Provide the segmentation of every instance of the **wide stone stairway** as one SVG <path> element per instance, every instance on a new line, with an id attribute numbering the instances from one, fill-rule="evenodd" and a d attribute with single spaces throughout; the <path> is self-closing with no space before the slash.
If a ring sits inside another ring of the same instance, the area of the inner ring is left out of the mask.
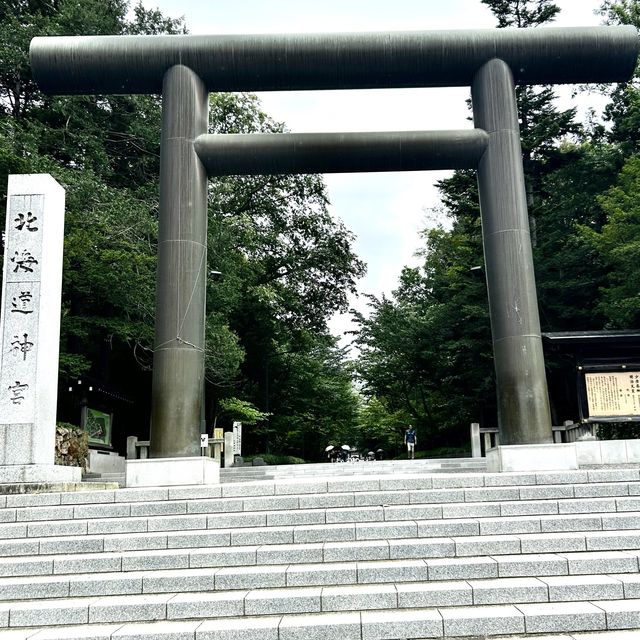
<path id="1" fill-rule="evenodd" d="M 416 460 L 415 464 L 365 463 L 369 472 L 348 474 L 350 465 L 315 465 L 310 477 L 288 477 L 271 468 L 272 479 L 195 487 L 96 490 L 0 496 L 0 640 L 36 639 L 289 640 L 361 640 L 490 637 L 601 640 L 640 638 L 640 470 L 636 468 L 604 468 L 565 472 L 487 474 L 467 468 L 434 470 Z"/>

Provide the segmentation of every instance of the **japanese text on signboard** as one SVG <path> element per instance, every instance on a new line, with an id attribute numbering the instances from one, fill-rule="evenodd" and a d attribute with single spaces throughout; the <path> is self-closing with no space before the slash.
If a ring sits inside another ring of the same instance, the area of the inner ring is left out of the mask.
<path id="1" fill-rule="evenodd" d="M 593 372 L 585 373 L 585 380 L 590 418 L 604 418 L 630 416 L 640 416 L 640 372 L 634 371 L 626 372 Z"/>

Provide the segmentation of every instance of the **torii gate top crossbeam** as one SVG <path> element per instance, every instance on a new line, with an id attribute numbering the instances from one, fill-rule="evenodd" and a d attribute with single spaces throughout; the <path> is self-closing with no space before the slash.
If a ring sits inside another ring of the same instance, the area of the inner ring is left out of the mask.
<path id="1" fill-rule="evenodd" d="M 34 77 L 42 91 L 58 94 L 104 94 L 161 93 L 163 73 L 178 63 L 190 68 L 199 76 L 208 91 L 248 91 L 469 86 L 476 71 L 490 59 L 501 58 L 511 67 L 515 82 L 521 84 L 547 84 L 626 81 L 633 74 L 639 46 L 636 28 L 629 26 L 608 27 L 429 31 L 418 32 L 205 36 L 183 35 L 161 36 L 125 36 L 39 37 L 33 39 L 30 52 Z"/>

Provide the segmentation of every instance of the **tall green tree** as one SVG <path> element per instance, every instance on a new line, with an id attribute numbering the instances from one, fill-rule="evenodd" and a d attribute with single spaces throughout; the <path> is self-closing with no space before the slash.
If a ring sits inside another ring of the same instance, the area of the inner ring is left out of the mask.
<path id="1" fill-rule="evenodd" d="M 326 327 L 333 312 L 347 309 L 347 294 L 355 291 L 356 281 L 364 272 L 364 265 L 352 251 L 353 236 L 340 221 L 330 216 L 325 188 L 320 176 L 253 176 L 222 178 L 212 181 L 209 217 L 209 268 L 222 272 L 220 278 L 209 282 L 209 325 L 225 336 L 230 347 L 243 351 L 237 376 L 221 386 L 219 367 L 207 366 L 207 379 L 212 383 L 208 411 L 215 415 L 220 398 L 238 393 L 270 416 L 247 434 L 249 445 L 312 458 L 321 454 L 331 432 L 354 425 L 357 402 L 350 385 L 351 375 Z M 212 132 L 222 133 L 282 132 L 283 125 L 272 120 L 261 109 L 254 95 L 213 94 L 211 98 Z M 213 342 L 207 342 L 207 362 L 220 346 Z"/>
<path id="2" fill-rule="evenodd" d="M 640 256 L 640 205 L 638 201 L 640 190 L 640 156 L 634 155 L 628 159 L 619 175 L 617 182 L 598 198 L 600 204 L 607 217 L 605 224 L 597 231 L 585 225 L 581 229 L 585 242 L 592 247 L 597 258 L 602 262 L 607 274 L 600 290 L 599 310 L 606 319 L 606 328 L 619 329 L 637 329 L 640 325 L 640 299 L 637 294 L 640 289 L 640 275 L 637 267 Z"/>
<path id="3" fill-rule="evenodd" d="M 362 353 L 359 363 L 359 372 L 363 379 L 363 392 L 383 403 L 389 412 L 406 419 L 398 428 L 412 421 L 418 428 L 420 449 L 449 445 L 464 446 L 468 437 L 467 426 L 469 422 L 479 420 L 490 423 L 495 409 L 487 302 L 482 272 L 478 273 L 477 237 L 460 232 L 454 234 L 439 227 L 426 233 L 425 261 L 421 268 L 404 270 L 393 299 L 371 300 L 371 316 L 359 318 L 360 328 L 357 340 Z"/>
<path id="4" fill-rule="evenodd" d="M 609 93 L 611 100 L 605 109 L 604 118 L 609 125 L 605 132 L 606 139 L 620 148 L 624 156 L 640 153 L 640 72 L 637 68 L 633 79 L 629 82 L 603 88 L 605 93 Z M 606 24 L 630 25 L 640 29 L 640 2 L 636 0 L 605 0 L 598 11 L 603 17 Z"/>
<path id="5" fill-rule="evenodd" d="M 479 421 L 486 425 L 496 425 L 491 346 L 485 287 L 481 273 L 483 262 L 480 220 L 475 171 L 456 171 L 452 177 L 439 183 L 443 207 L 448 219 L 448 227 L 425 232 L 424 262 L 419 269 L 405 270 L 392 300 L 374 301 L 372 317 L 361 320 L 360 339 L 364 353 L 360 368 L 365 392 L 377 396 L 392 407 L 401 405 L 418 417 L 418 427 L 426 432 L 419 442 L 463 442 L 468 436 L 468 422 Z M 594 262 L 595 252 L 580 241 L 577 229 L 579 221 L 601 226 L 603 217 L 595 196 L 609 186 L 615 153 L 602 153 L 597 144 L 582 146 L 584 131 L 575 121 L 575 109 L 559 110 L 551 87 L 517 87 L 516 94 L 519 115 L 528 206 L 540 294 L 542 324 L 545 329 L 585 328 L 597 313 L 595 296 L 602 281 L 601 259 Z M 481 0 L 495 14 L 498 27 L 536 28 L 553 20 L 560 8 L 550 0 Z"/>
<path id="6" fill-rule="evenodd" d="M 8 172 L 49 172 L 61 182 L 67 193 L 62 322 L 61 377 L 88 374 L 126 388 L 138 408 L 126 428 L 145 436 L 149 404 L 149 378 L 152 356 L 158 197 L 159 143 L 161 104 L 160 96 L 45 96 L 39 92 L 31 76 L 28 60 L 28 42 L 35 35 L 149 34 L 185 32 L 185 24 L 137 4 L 130 13 L 127 0 L 54 0 L 7 0 L 0 7 L 0 194 L 4 197 Z M 279 431 L 290 427 L 283 417 L 307 405 L 310 418 L 297 430 L 299 443 L 324 415 L 342 415 L 336 422 L 355 421 L 355 405 L 347 371 L 327 336 L 326 321 L 335 309 L 345 309 L 347 297 L 364 268 L 351 249 L 352 237 L 341 222 L 331 219 L 323 183 L 318 176 L 284 176 L 280 177 L 232 177 L 213 181 L 210 188 L 209 227 L 209 272 L 221 273 L 207 282 L 206 358 L 208 417 L 232 415 L 222 407 L 253 406 L 271 414 L 268 428 L 278 446 L 289 446 Z M 212 94 L 211 99 L 211 131 L 218 132 L 282 131 L 282 126 L 268 118 L 253 95 Z M 307 368 L 316 367 L 317 387 L 328 386 L 335 372 L 343 382 L 324 395 L 324 406 L 315 401 L 315 387 L 298 384 Z M 285 353 L 293 353 L 277 376 L 265 376 L 265 362 L 275 371 L 285 361 Z"/>

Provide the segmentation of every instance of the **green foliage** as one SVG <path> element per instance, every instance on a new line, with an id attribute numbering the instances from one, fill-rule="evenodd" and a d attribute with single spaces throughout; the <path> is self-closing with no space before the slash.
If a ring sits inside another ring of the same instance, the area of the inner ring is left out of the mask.
<path id="1" fill-rule="evenodd" d="M 638 64 L 635 76 L 630 82 L 603 88 L 604 92 L 610 95 L 611 100 L 605 109 L 604 117 L 609 126 L 605 134 L 607 140 L 613 143 L 622 150 L 625 156 L 640 153 L 640 72 Z M 600 13 L 605 19 L 606 24 L 616 24 L 631 25 L 640 29 L 640 0 L 605 0 L 601 6 Z"/>
<path id="2" fill-rule="evenodd" d="M 393 300 L 371 298 L 372 313 L 368 318 L 359 317 L 360 328 L 358 341 L 361 351 L 358 370 L 363 379 L 362 392 L 383 402 L 385 409 L 395 417 L 395 427 L 401 434 L 409 421 L 417 425 L 419 448 L 454 442 L 462 442 L 468 436 L 460 427 L 482 416 L 490 419 L 494 409 L 488 315 L 484 283 L 472 268 L 481 264 L 481 251 L 477 229 L 471 224 L 465 233 L 462 220 L 456 233 L 437 228 L 425 233 L 424 265 L 419 269 L 404 269 Z"/>
<path id="3" fill-rule="evenodd" d="M 466 444 L 470 421 L 494 427 L 497 423 L 494 400 L 492 350 L 485 288 L 482 275 L 483 256 L 475 171 L 456 171 L 451 178 L 438 183 L 449 226 L 424 231 L 423 265 L 416 269 L 405 269 L 392 298 L 371 299 L 371 317 L 359 317 L 358 343 L 363 351 L 358 366 L 365 397 L 382 405 L 366 417 L 369 431 L 389 437 L 388 416 L 403 410 L 418 427 L 420 448 L 432 448 L 438 445 Z M 558 111 L 550 87 L 517 87 L 516 94 L 520 120 L 527 198 L 531 227 L 542 328 L 547 331 L 593 329 L 608 326 L 638 326 L 633 294 L 639 283 L 630 268 L 635 258 L 636 229 L 630 202 L 624 202 L 625 213 L 612 218 L 614 209 L 622 207 L 620 194 L 609 192 L 626 150 L 635 148 L 639 128 L 634 126 L 636 93 L 621 88 L 616 109 L 608 112 L 613 124 L 611 135 L 598 126 L 585 131 L 575 120 L 574 110 Z M 550 0 L 482 0 L 493 12 L 500 27 L 536 27 L 553 19 L 560 9 Z M 625 198 L 630 200 L 638 185 L 627 184 Z M 638 3 L 624 2 L 627 12 Z"/>
<path id="4" fill-rule="evenodd" d="M 270 450 L 312 459 L 320 457 L 328 438 L 341 429 L 352 430 L 358 405 L 351 384 L 351 372 L 327 331 L 327 321 L 335 311 L 348 309 L 348 294 L 355 291 L 356 280 L 364 273 L 364 265 L 352 251 L 353 236 L 342 223 L 330 217 L 325 189 L 319 176 L 247 176 L 215 179 L 211 183 L 209 217 L 209 268 L 222 274 L 208 282 L 208 334 L 219 338 L 207 341 L 207 379 L 212 385 L 213 401 L 209 403 L 209 418 L 217 413 L 222 400 L 229 395 L 244 398 L 270 417 L 247 432 L 243 444 L 250 450 Z M 284 128 L 262 112 L 254 95 L 211 94 L 211 132 L 220 133 L 278 132 Z"/>
<path id="5" fill-rule="evenodd" d="M 603 440 L 636 439 L 640 438 L 640 424 L 636 422 L 615 422 L 611 423 L 601 423 L 597 425 L 597 435 L 598 439 Z"/>
<path id="6" fill-rule="evenodd" d="M 66 188 L 66 212 L 60 371 L 62 378 L 87 375 L 123 390 L 135 400 L 136 410 L 127 428 L 135 434 L 148 419 L 150 372 L 153 350 L 161 101 L 159 96 L 43 96 L 32 81 L 28 58 L 28 43 L 36 35 L 146 34 L 185 33 L 184 21 L 171 19 L 138 3 L 130 12 L 127 0 L 55 0 L 8 0 L 0 6 L 0 191 L 5 196 L 6 174 L 48 172 Z M 365 267 L 352 251 L 353 235 L 329 214 L 324 184 L 319 176 L 285 176 L 277 177 L 228 177 L 210 184 L 208 270 L 222 275 L 208 280 L 205 337 L 207 420 L 211 425 L 219 414 L 223 420 L 239 419 L 252 426 L 245 441 L 249 449 L 272 446 L 291 454 L 304 451 L 306 440 L 315 452 L 316 439 L 355 422 L 355 405 L 349 370 L 327 335 L 326 321 L 337 310 L 343 310 Z M 282 131 L 284 126 L 267 117 L 252 94 L 211 94 L 210 130 L 217 133 Z"/>
<path id="7" fill-rule="evenodd" d="M 636 0 L 604 0 L 598 12 L 605 17 L 606 24 L 627 24 L 636 26 L 640 26 L 640 3 Z"/>
<path id="8" fill-rule="evenodd" d="M 264 461 L 266 465 L 280 465 L 301 464 L 305 464 L 306 461 L 300 458 L 294 456 L 280 455 L 269 453 L 256 453 L 258 454 L 243 457 L 245 463 L 253 461 L 256 458 L 260 458 Z"/>
<path id="9" fill-rule="evenodd" d="M 234 397 L 221 399 L 220 404 L 221 412 L 234 421 L 240 421 L 244 424 L 251 425 L 261 422 L 267 419 L 270 414 L 259 411 L 249 402 Z"/>
<path id="10" fill-rule="evenodd" d="M 598 231 L 584 226 L 580 228 L 586 245 L 592 247 L 603 264 L 607 274 L 600 291 L 601 297 L 599 308 L 606 319 L 608 327 L 618 329 L 638 328 L 640 324 L 640 299 L 637 294 L 640 289 L 640 275 L 638 271 L 638 262 L 640 258 L 640 205 L 638 199 L 640 188 L 640 156 L 632 156 L 625 163 L 616 184 L 599 197 L 598 201 L 607 217 L 606 223 Z"/>
<path id="11" fill-rule="evenodd" d="M 357 416 L 358 398 L 353 388 L 350 368 L 344 361 L 344 355 L 335 345 L 335 339 L 325 334 L 321 336 L 305 334 L 304 339 L 291 344 L 288 349 L 270 352 L 263 362 L 264 387 L 269 389 L 268 399 L 271 407 L 278 407 L 269 420 L 255 429 L 255 437 L 270 450 L 286 453 L 310 460 L 322 459 L 324 449 L 331 440 L 351 441 Z"/>
<path id="12" fill-rule="evenodd" d="M 538 26 L 552 21 L 561 10 L 555 3 L 550 0 L 481 0 L 481 2 L 489 7 L 497 19 L 499 28 L 510 27 L 524 28 L 529 27 Z"/>

